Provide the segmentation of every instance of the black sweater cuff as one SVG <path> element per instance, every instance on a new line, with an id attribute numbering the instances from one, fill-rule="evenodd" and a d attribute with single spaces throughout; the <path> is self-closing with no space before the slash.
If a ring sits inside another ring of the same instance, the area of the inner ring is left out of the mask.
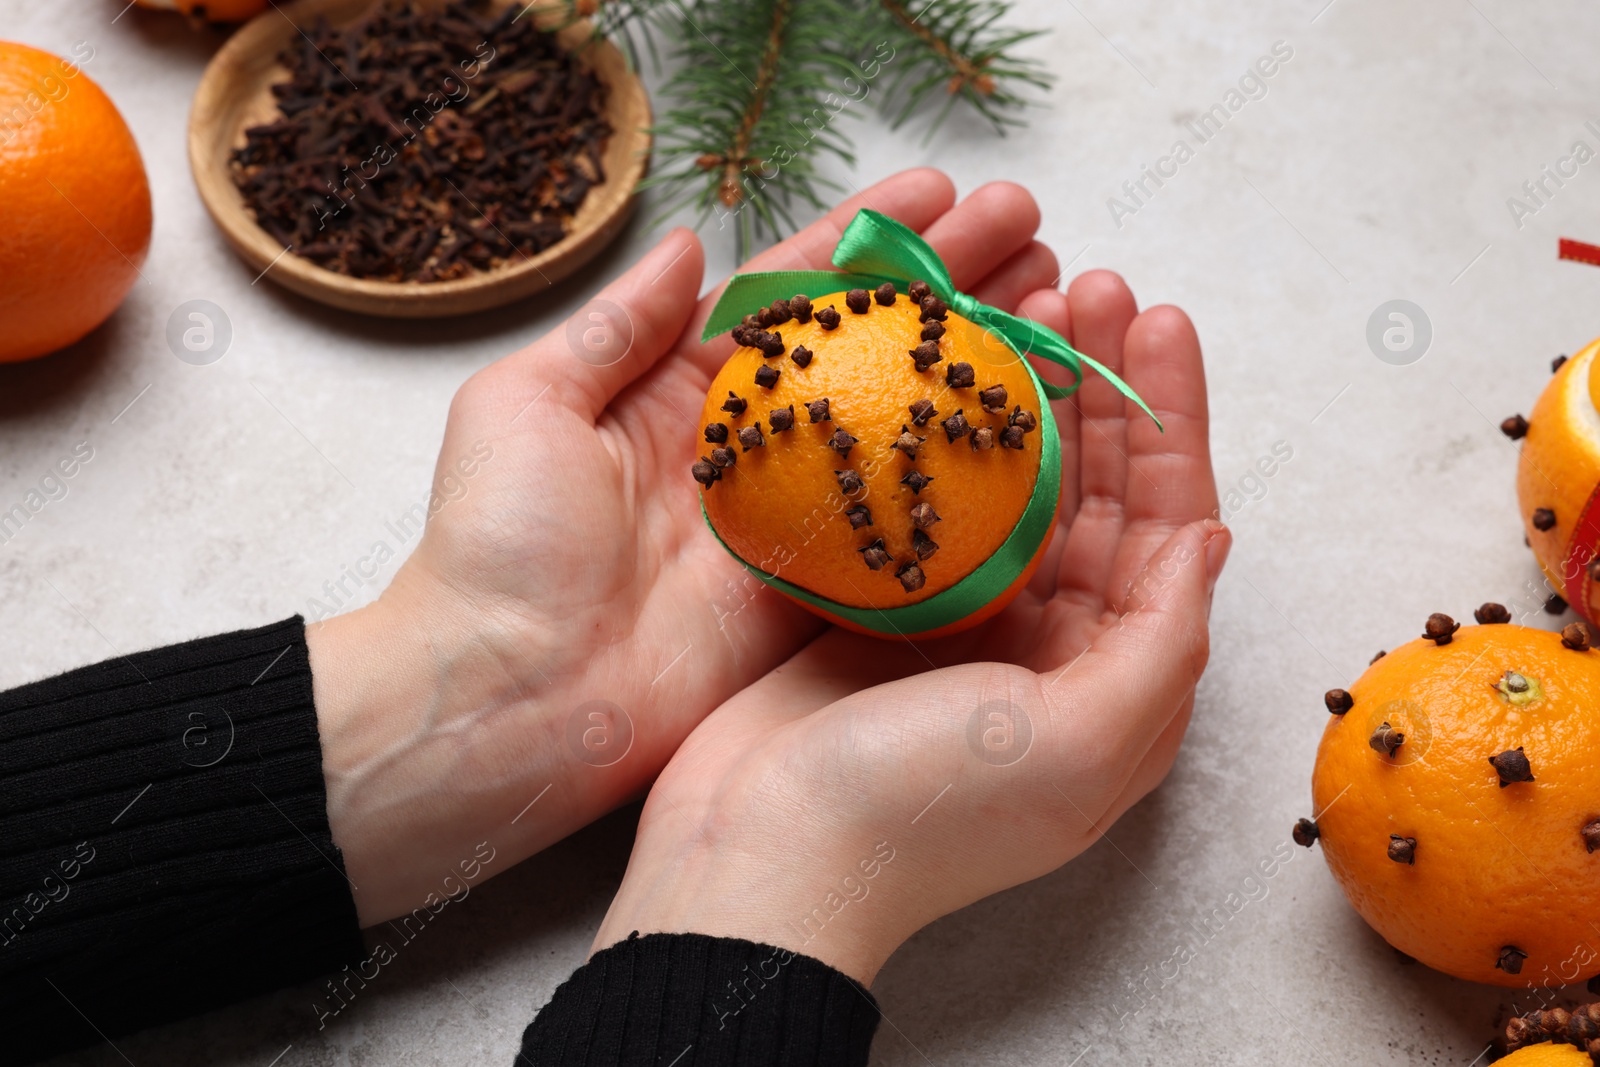
<path id="1" fill-rule="evenodd" d="M 0 1064 L 18 1064 L 216 1007 L 360 960 L 363 942 L 341 856 L 331 839 L 304 623 L 297 617 L 268 627 L 199 640 L 92 666 L 0 695 Z"/>
<path id="2" fill-rule="evenodd" d="M 777 1067 L 859 1067 L 866 1064 L 879 1013 L 875 1000 L 860 983 L 812 958 L 750 941 L 686 933 L 633 936 L 596 954 L 563 984 L 525 1032 L 517 1067 L 604 1067 L 762 1065 Z"/>

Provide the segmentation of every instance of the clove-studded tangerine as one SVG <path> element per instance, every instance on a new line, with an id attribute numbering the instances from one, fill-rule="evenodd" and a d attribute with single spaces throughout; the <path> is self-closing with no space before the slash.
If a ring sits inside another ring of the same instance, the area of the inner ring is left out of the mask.
<path id="1" fill-rule="evenodd" d="M 914 605 L 948 591 L 997 554 L 1031 504 L 1045 449 L 1038 437 L 1044 401 L 1027 366 L 1001 339 L 951 308 L 925 285 L 876 285 L 749 309 L 730 335 L 738 346 L 711 384 L 701 426 L 716 424 L 739 451 L 737 473 L 695 467 L 706 517 L 726 547 L 742 561 L 796 588 L 809 609 L 852 626 L 829 608 L 884 611 Z M 1026 583 L 1047 545 L 1041 544 L 1019 560 L 1003 588 L 965 616 L 918 632 L 948 632 L 975 624 L 999 611 Z"/>
<path id="2" fill-rule="evenodd" d="M 1588 572 L 1588 565 L 1600 555 L 1600 400 L 1600 341 L 1595 341 L 1560 365 L 1530 412 L 1506 417 L 1499 429 L 1521 449 L 1515 490 L 1527 540 L 1551 588 L 1561 595 L 1561 609 L 1569 605 L 1592 623 L 1600 613 L 1600 583 Z"/>
<path id="3" fill-rule="evenodd" d="M 1312 783 L 1316 839 L 1336 880 L 1359 913 L 1396 949 L 1448 974 L 1484 983 L 1522 987 L 1561 986 L 1600 974 L 1591 917 L 1600 909 L 1600 776 L 1591 750 L 1600 726 L 1600 656 L 1589 650 L 1587 630 L 1558 633 L 1510 624 L 1501 605 L 1490 603 L 1475 611 L 1478 625 L 1459 626 L 1447 616 L 1435 615 L 1422 635 L 1374 660 L 1360 677 L 1323 697 L 1328 709 Z M 711 495 L 727 487 L 726 479 L 706 491 Z"/>

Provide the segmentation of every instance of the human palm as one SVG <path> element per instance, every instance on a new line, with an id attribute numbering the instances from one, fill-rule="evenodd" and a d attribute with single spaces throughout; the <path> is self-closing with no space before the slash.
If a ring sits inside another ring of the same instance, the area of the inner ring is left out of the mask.
<path id="1" fill-rule="evenodd" d="M 739 935 L 812 954 L 867 982 L 899 941 L 930 920 L 1007 886 L 1047 873 L 1089 846 L 1107 825 L 1160 781 L 1176 756 L 1205 657 L 1210 588 L 1225 559 L 1229 536 L 1213 519 L 1217 505 L 1209 457 L 1205 387 L 1198 343 L 1185 315 L 1170 307 L 1137 315 L 1132 295 L 1116 276 L 1098 272 L 1080 277 L 1066 294 L 1040 291 L 1023 300 L 1020 313 L 1050 325 L 1139 388 L 1166 425 L 1163 435 L 1103 381 L 1091 379 L 1074 399 L 1054 403 L 1064 449 L 1062 503 L 1052 543 L 1032 582 L 1005 611 L 976 630 L 935 641 L 882 641 L 832 629 L 718 709 L 690 736 L 657 781 L 647 802 L 628 875 L 596 942 L 600 948 L 637 929 Z M 817 906 L 851 877 L 863 900 L 824 936 Z"/>
<path id="2" fill-rule="evenodd" d="M 512 861 L 535 852 L 645 789 L 686 736 L 711 710 L 793 654 L 824 627 L 821 622 L 755 582 L 705 531 L 689 469 L 702 445 L 697 417 L 710 381 L 732 350 L 729 339 L 698 340 L 716 293 L 698 299 L 704 259 L 695 236 L 680 229 L 577 313 L 572 322 L 473 376 L 453 401 L 434 484 L 445 502 L 430 519 L 424 538 L 372 612 L 387 640 L 410 628 L 431 667 L 415 689 L 427 698 L 386 700 L 384 736 L 345 746 L 329 760 L 330 808 L 350 839 L 392 848 L 390 826 L 406 825 L 407 867 L 422 873 L 448 863 L 466 840 L 497 833 Z M 957 286 L 1007 309 L 1056 276 L 1055 256 L 1032 238 L 1040 217 L 1031 196 L 1014 185 L 986 185 L 957 206 L 949 180 L 934 170 L 898 174 L 846 202 L 815 225 L 757 257 L 745 269 L 824 268 L 842 229 L 861 207 L 873 207 L 918 229 L 947 262 Z M 375 881 L 398 889 L 356 897 L 364 920 L 406 909 L 421 887 L 384 854 Z M 533 818 L 517 814 L 548 785 L 552 788 Z M 327 715 L 325 738 L 357 717 Z"/>

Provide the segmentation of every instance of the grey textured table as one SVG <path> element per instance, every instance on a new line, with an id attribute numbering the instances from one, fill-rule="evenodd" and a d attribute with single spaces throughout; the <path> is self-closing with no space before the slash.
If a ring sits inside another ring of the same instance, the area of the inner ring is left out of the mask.
<path id="1" fill-rule="evenodd" d="M 1248 878 L 1306 810 L 1324 689 L 1353 680 L 1374 651 L 1411 638 L 1431 610 L 1464 616 L 1482 599 L 1500 599 L 1542 624 L 1539 575 L 1524 548 L 1512 490 L 1515 452 L 1492 424 L 1531 405 L 1553 358 L 1600 332 L 1600 270 L 1555 261 L 1557 234 L 1600 240 L 1600 162 L 1588 163 L 1520 220 L 1507 202 L 1581 140 L 1600 148 L 1599 7 L 1570 0 L 1133 2 L 1020 3 L 1017 21 L 1053 27 L 1033 48 L 1060 77 L 1029 129 L 998 144 L 974 124 L 863 135 L 859 165 L 836 175 L 857 188 L 909 162 L 944 166 L 964 191 L 997 177 L 1027 181 L 1044 202 L 1043 235 L 1072 267 L 1120 270 L 1145 303 L 1178 302 L 1196 318 L 1209 361 L 1216 465 L 1238 543 L 1216 600 L 1212 660 L 1187 745 L 1169 781 L 1069 868 L 935 923 L 892 959 L 875 988 L 886 1013 L 874 1063 L 1469 1063 L 1483 1051 L 1505 996 L 1404 964 L 1346 905 L 1317 853 L 1300 851 L 1269 881 Z M 9 506 L 83 440 L 95 458 L 0 554 L 0 684 L 10 685 L 125 651 L 296 612 L 425 491 L 450 395 L 467 374 L 551 327 L 653 240 L 641 220 L 585 274 L 542 299 L 472 319 L 422 324 L 381 322 L 330 312 L 259 280 L 224 245 L 195 198 L 183 150 L 188 99 L 220 36 L 107 0 L 47 3 L 0 0 L 0 35 L 65 53 L 80 39 L 96 49 L 85 69 L 116 99 L 137 135 L 152 178 L 157 229 L 144 280 L 111 322 L 71 350 L 34 365 L 0 369 L 0 505 Z M 509 1065 L 519 1030 L 582 957 L 626 860 L 634 811 L 623 811 L 479 889 L 402 953 L 344 1014 L 319 1033 L 308 986 L 118 1043 L 134 1065 Z M 206 368 L 178 362 L 162 340 L 170 311 L 196 297 L 223 307 L 235 332 L 226 358 Z M 1431 323 L 1431 345 L 1377 358 L 1366 340 L 1369 316 L 1389 299 L 1413 300 Z M 1293 54 L 1232 113 L 1227 92 L 1276 43 Z M 1122 188 L 1149 166 L 1171 174 L 1132 199 Z M 713 273 L 731 267 L 731 249 L 709 232 Z M 1266 478 L 1252 472 L 1274 448 L 1293 453 Z M 1181 968 L 1167 962 L 1184 937 L 1203 947 Z M 75 1062 L 122 1064 L 107 1048 Z"/>

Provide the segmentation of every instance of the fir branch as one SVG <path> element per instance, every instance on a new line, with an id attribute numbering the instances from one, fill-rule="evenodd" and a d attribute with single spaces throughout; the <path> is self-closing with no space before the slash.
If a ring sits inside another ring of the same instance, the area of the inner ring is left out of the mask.
<path id="1" fill-rule="evenodd" d="M 698 208 L 702 224 L 715 216 L 720 227 L 732 224 L 741 256 L 759 235 L 794 228 L 790 207 L 797 200 L 822 208 L 821 187 L 834 187 L 817 172 L 817 159 L 826 154 L 853 163 L 848 143 L 834 127 L 834 120 L 850 101 L 845 86 L 862 83 L 854 52 L 859 45 L 860 17 L 849 0 L 679 0 L 677 35 L 681 65 L 663 90 L 674 106 L 661 116 L 656 130 L 662 171 L 648 183 L 670 190 L 663 214 L 691 204 Z"/>
<path id="2" fill-rule="evenodd" d="M 1015 113 L 1029 103 L 1021 87 L 1046 90 L 1052 82 L 1040 61 L 1014 54 L 1017 46 L 1040 35 L 1040 31 L 1007 29 L 997 24 L 1009 13 L 1010 4 L 996 0 L 921 0 L 915 11 L 903 0 L 878 0 L 884 28 L 905 55 L 887 89 L 895 126 L 901 125 L 942 86 L 948 99 L 932 121 L 934 129 L 947 117 L 957 100 L 966 102 L 1000 130 L 1021 124 Z"/>
<path id="3" fill-rule="evenodd" d="M 600 33 L 624 41 L 637 67 L 636 31 L 655 54 L 656 37 L 672 42 L 679 65 L 660 93 L 668 105 L 657 121 L 657 171 L 645 184 L 666 190 L 661 217 L 693 205 L 702 226 L 714 217 L 720 229 L 732 225 L 738 254 L 743 256 L 758 236 L 796 228 L 791 209 L 796 201 L 824 209 L 822 190 L 838 188 L 818 172 L 824 155 L 853 164 L 849 141 L 837 130 L 834 118 L 873 91 L 879 94 L 892 124 L 898 126 L 938 97 L 945 98 L 929 126 L 932 133 L 959 102 L 969 105 L 1001 131 L 1021 123 L 1016 113 L 1029 104 L 1025 89 L 1046 89 L 1052 82 L 1039 61 L 1016 55 L 1017 46 L 1039 35 L 1037 31 L 1007 29 L 1001 22 L 1012 6 L 1004 0 L 541 0 L 592 20 Z M 889 72 L 881 89 L 869 87 L 880 69 Z"/>
<path id="4" fill-rule="evenodd" d="M 752 87 L 730 147 L 725 153 L 705 153 L 695 163 L 703 170 L 714 170 L 720 167 L 722 174 L 718 189 L 719 198 L 725 207 L 734 208 L 746 197 L 744 178 L 745 170 L 760 171 L 764 161 L 748 155 L 756 127 L 766 109 L 782 56 L 784 39 L 793 15 L 793 0 L 777 0 L 773 9 L 770 31 L 758 65 L 756 81 Z"/>

